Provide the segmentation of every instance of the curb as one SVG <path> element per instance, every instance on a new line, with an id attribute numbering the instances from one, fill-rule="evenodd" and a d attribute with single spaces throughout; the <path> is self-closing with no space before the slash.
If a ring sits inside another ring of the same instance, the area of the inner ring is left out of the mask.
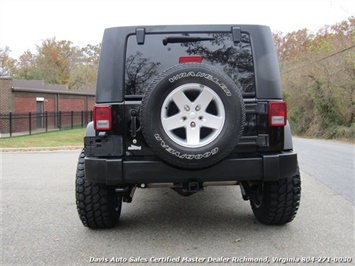
<path id="1" fill-rule="evenodd" d="M 80 150 L 84 147 L 80 146 L 61 146 L 59 147 L 35 147 L 17 148 L 0 148 L 0 153 L 15 152 L 32 152 L 51 151 L 63 151 L 76 150 Z"/>

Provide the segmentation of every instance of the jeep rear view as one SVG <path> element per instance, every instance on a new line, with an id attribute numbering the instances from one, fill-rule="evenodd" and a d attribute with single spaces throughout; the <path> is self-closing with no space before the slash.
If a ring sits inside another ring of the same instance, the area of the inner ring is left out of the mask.
<path id="1" fill-rule="evenodd" d="M 263 224 L 284 224 L 293 220 L 299 207 L 301 189 L 297 155 L 293 150 L 291 131 L 287 119 L 287 106 L 283 100 L 278 62 L 270 27 L 254 25 L 187 25 L 181 26 L 155 26 L 119 27 L 106 29 L 103 37 L 97 81 L 96 102 L 93 121 L 88 124 L 83 149 L 79 158 L 76 177 L 76 200 L 79 216 L 83 224 L 90 228 L 108 228 L 117 225 L 121 212 L 122 202 L 131 202 L 136 189 L 160 187 L 171 188 L 184 197 L 198 192 L 209 186 L 224 185 L 239 185 L 243 199 L 249 200 L 255 217 Z"/>

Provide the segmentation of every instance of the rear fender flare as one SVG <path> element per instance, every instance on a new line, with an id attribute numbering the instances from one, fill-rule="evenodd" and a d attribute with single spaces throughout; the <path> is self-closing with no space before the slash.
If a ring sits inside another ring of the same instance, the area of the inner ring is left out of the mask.
<path id="1" fill-rule="evenodd" d="M 287 120 L 287 123 L 284 128 L 284 150 L 293 150 L 293 143 L 292 139 L 291 128 L 289 123 Z"/>
<path id="2" fill-rule="evenodd" d="M 96 136 L 96 132 L 94 128 L 94 124 L 92 120 L 91 122 L 89 122 L 86 128 L 86 136 L 89 137 L 94 137 Z"/>

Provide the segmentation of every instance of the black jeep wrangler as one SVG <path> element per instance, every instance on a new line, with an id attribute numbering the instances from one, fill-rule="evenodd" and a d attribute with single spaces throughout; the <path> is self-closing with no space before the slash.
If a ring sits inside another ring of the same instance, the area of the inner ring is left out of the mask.
<path id="1" fill-rule="evenodd" d="M 265 224 L 284 224 L 293 220 L 299 207 L 301 187 L 297 156 L 293 149 L 291 131 L 287 119 L 286 105 L 283 100 L 278 62 L 270 27 L 253 25 L 201 25 L 197 26 L 149 26 L 109 28 L 104 31 L 98 72 L 96 102 L 93 121 L 88 124 L 85 140 L 85 146 L 79 158 L 76 177 L 76 200 L 79 216 L 83 224 L 90 228 L 106 228 L 115 226 L 120 216 L 122 202 L 131 202 L 136 188 L 164 187 L 172 188 L 182 195 L 187 196 L 214 185 L 239 185 L 243 199 L 250 200 L 252 210 L 259 221 Z"/>

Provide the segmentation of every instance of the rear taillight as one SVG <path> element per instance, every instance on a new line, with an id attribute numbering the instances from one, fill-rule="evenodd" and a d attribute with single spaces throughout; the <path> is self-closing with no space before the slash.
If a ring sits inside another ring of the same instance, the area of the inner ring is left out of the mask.
<path id="1" fill-rule="evenodd" d="M 287 107 L 285 102 L 270 102 L 269 105 L 269 122 L 271 126 L 285 126 L 287 122 Z"/>
<path id="2" fill-rule="evenodd" d="M 112 115 L 111 106 L 100 106 L 100 105 L 94 107 L 94 126 L 95 130 L 110 130 L 112 126 Z"/>
<path id="3" fill-rule="evenodd" d="M 189 63 L 193 62 L 198 63 L 202 63 L 202 56 L 183 56 L 179 57 L 179 63 Z"/>

